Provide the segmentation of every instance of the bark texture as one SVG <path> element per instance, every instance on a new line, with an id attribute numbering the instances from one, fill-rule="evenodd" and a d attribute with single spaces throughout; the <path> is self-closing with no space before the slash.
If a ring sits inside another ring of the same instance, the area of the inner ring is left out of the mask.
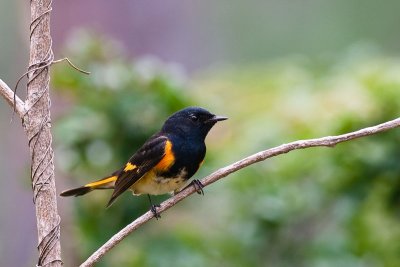
<path id="1" fill-rule="evenodd" d="M 31 166 L 31 175 L 33 191 L 33 199 L 36 210 L 38 237 L 38 248 L 39 254 L 37 266 L 62 266 L 60 243 L 60 218 L 58 214 L 54 173 L 52 142 L 51 130 L 49 86 L 50 79 L 49 74 L 49 65 L 53 62 L 52 41 L 50 34 L 50 24 L 51 0 L 31 0 L 30 51 L 30 56 L 28 74 L 27 98 L 25 103 L 26 113 L 22 119 L 24 129 L 28 137 L 30 153 L 32 159 Z"/>

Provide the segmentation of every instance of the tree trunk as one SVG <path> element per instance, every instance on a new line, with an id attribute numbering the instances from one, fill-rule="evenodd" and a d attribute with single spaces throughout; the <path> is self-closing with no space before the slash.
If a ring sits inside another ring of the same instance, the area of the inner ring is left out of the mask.
<path id="1" fill-rule="evenodd" d="M 37 266 L 61 266 L 60 229 L 60 218 L 58 214 L 54 173 L 54 169 L 51 131 L 49 85 L 50 80 L 49 73 L 49 65 L 53 62 L 52 43 L 50 32 L 50 15 L 52 0 L 31 0 L 31 16 L 30 55 L 26 107 L 27 112 L 23 119 L 23 126 L 29 141 L 30 154 L 32 159 L 31 166 L 31 175 L 33 191 L 33 199 L 36 210 L 38 237 L 38 248 L 39 254 Z"/>

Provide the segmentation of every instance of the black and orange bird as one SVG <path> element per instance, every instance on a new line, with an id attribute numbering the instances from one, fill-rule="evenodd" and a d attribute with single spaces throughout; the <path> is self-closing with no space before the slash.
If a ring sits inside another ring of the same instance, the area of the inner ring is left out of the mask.
<path id="1" fill-rule="evenodd" d="M 135 195 L 147 194 L 151 205 L 151 210 L 154 214 L 156 218 L 160 217 L 156 209 L 157 205 L 153 205 L 151 201 L 150 195 L 159 195 L 169 193 L 175 194 L 187 186 L 192 185 L 195 187 L 198 193 L 203 193 L 200 181 L 194 180 L 189 185 L 188 180 L 197 172 L 203 161 L 206 153 L 205 139 L 210 129 L 219 121 L 227 120 L 227 117 L 219 116 L 215 115 L 204 109 L 199 107 L 188 107 L 177 112 L 170 116 L 165 122 L 160 131 L 149 138 L 134 154 L 123 167 L 117 170 L 110 175 L 97 181 L 92 182 L 80 187 L 65 191 L 60 194 L 62 196 L 78 196 L 83 195 L 97 189 L 114 189 L 107 206 L 108 207 L 124 192 L 129 189 Z"/>

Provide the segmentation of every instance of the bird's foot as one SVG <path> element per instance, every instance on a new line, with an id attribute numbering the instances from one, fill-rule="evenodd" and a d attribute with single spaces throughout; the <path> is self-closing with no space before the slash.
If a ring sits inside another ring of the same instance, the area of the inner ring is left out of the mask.
<path id="1" fill-rule="evenodd" d="M 150 209 L 152 212 L 154 216 L 157 220 L 162 217 L 161 216 L 157 211 L 157 208 L 160 208 L 160 205 L 158 204 L 153 204 L 153 203 L 149 194 L 147 195 L 150 203 Z"/>
<path id="2" fill-rule="evenodd" d="M 154 205 L 152 204 L 150 209 L 152 212 L 154 216 L 157 220 L 161 218 L 161 215 L 157 212 L 157 208 L 160 208 L 160 205 L 158 204 Z"/>
<path id="3" fill-rule="evenodd" d="M 203 190 L 204 186 L 201 182 L 200 180 L 196 179 L 194 179 L 189 185 L 189 186 L 193 186 L 198 194 L 204 195 L 204 191 Z"/>

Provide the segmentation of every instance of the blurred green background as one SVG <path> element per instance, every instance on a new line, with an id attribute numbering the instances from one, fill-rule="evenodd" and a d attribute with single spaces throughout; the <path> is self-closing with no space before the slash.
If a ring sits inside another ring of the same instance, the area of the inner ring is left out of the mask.
<path id="1" fill-rule="evenodd" d="M 88 77 L 62 64 L 52 68 L 53 128 L 58 191 L 102 177 L 125 162 L 147 137 L 154 133 L 172 112 L 189 105 L 202 106 L 217 114 L 226 115 L 231 119 L 214 127 L 207 139 L 208 151 L 205 163 L 195 177 L 200 178 L 219 168 L 253 153 L 290 141 L 344 133 L 398 117 L 400 105 L 399 10 L 400 2 L 352 1 L 207 1 L 168 1 L 158 2 L 126 1 L 114 2 L 89 0 L 84 3 L 73 1 L 54 3 L 52 30 L 57 58 L 67 56 L 78 66 L 93 73 Z M 386 133 L 342 144 L 332 149 L 315 148 L 292 152 L 263 162 L 236 173 L 205 189 L 205 197 L 194 195 L 162 215 L 162 219 L 146 224 L 105 256 L 97 266 L 352 266 L 400 267 L 400 136 L 397 129 Z M 26 142 L 18 122 L 8 124 L 12 113 L 3 100 L 0 104 L 0 168 L 5 176 L 0 181 L 1 220 L 0 235 L 10 243 L 0 242 L 0 266 L 31 266 L 36 257 L 35 220 L 29 184 Z M 147 198 L 125 194 L 109 210 L 104 207 L 111 192 L 99 191 L 80 198 L 59 199 L 62 227 L 63 258 L 66 266 L 77 266 L 116 232 L 148 209 Z M 0 77 L 11 85 L 24 70 L 27 46 L 26 27 L 29 21 L 26 7 L 11 0 L 0 2 L 0 35 L 9 37 L 0 41 Z M 8 22 L 15 16 L 21 17 L 19 24 Z"/>

